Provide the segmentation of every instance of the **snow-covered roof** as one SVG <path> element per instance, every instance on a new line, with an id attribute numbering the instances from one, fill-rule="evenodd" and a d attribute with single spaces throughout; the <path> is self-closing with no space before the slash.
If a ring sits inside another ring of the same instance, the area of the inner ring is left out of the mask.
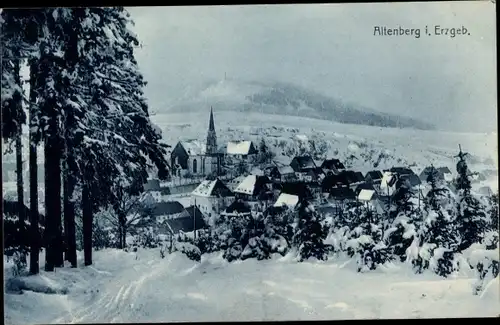
<path id="1" fill-rule="evenodd" d="M 238 155 L 245 155 L 249 154 L 252 142 L 250 141 L 229 141 L 227 145 L 227 154 Z"/>
<path id="2" fill-rule="evenodd" d="M 208 197 L 219 195 L 223 196 L 227 196 L 230 194 L 230 190 L 218 179 L 214 179 L 216 180 L 205 180 L 200 183 L 200 184 L 191 194 L 195 196 Z"/>
<path id="3" fill-rule="evenodd" d="M 281 193 L 273 206 L 275 207 L 279 207 L 284 205 L 286 206 L 295 207 L 299 201 L 299 197 L 298 196 L 284 193 Z"/>
<path id="4" fill-rule="evenodd" d="M 296 133 L 295 138 L 301 141 L 308 141 L 308 137 L 305 135 L 301 134 L 297 134 Z"/>
<path id="5" fill-rule="evenodd" d="M 278 171 L 280 174 L 281 175 L 289 174 L 293 174 L 295 173 L 292 167 L 290 166 L 280 166 L 282 167 L 277 167 Z"/>
<path id="6" fill-rule="evenodd" d="M 374 190 L 362 189 L 358 195 L 358 200 L 363 201 L 370 201 L 372 200 L 375 193 L 375 191 Z"/>
<path id="7" fill-rule="evenodd" d="M 246 177 L 245 175 L 241 175 L 231 180 L 226 184 L 228 188 L 234 191 L 236 188 Z"/>
<path id="8" fill-rule="evenodd" d="M 235 192 L 244 194 L 248 194 L 252 195 L 254 191 L 255 186 L 257 179 L 257 175 L 247 175 L 243 180 L 236 188 L 234 191 Z"/>
<path id="9" fill-rule="evenodd" d="M 207 197 L 212 196 L 212 193 L 215 186 L 217 182 L 217 180 L 212 181 L 208 180 L 203 180 L 200 184 L 192 193 L 192 195 Z"/>
<path id="10" fill-rule="evenodd" d="M 206 153 L 206 144 L 200 141 L 196 140 L 191 140 L 187 141 L 182 141 L 180 142 L 183 147 L 189 155 L 205 155 Z"/>

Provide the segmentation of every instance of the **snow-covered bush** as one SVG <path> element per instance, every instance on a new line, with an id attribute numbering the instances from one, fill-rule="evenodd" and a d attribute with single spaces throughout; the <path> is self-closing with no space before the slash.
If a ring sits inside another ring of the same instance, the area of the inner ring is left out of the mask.
<path id="1" fill-rule="evenodd" d="M 422 214 L 420 209 L 417 209 L 407 214 L 401 212 L 394 220 L 391 226 L 384 233 L 384 239 L 390 250 L 390 254 L 396 259 L 404 262 L 407 258 L 407 251 L 413 242 L 419 230 Z"/>
<path id="2" fill-rule="evenodd" d="M 144 227 L 137 230 L 137 233 L 134 237 L 134 239 L 133 246 L 137 247 L 148 248 L 155 248 L 159 247 L 160 243 L 160 239 L 158 235 L 157 236 L 158 231 L 155 227 L 149 226 L 151 227 Z"/>
<path id="3" fill-rule="evenodd" d="M 480 243 L 476 243 L 472 245 L 464 253 L 470 265 L 475 271 L 477 279 L 473 286 L 473 294 L 477 295 L 482 292 L 488 282 L 499 276 L 499 236 L 497 231 L 491 231 L 486 234 L 484 240 Z"/>
<path id="4" fill-rule="evenodd" d="M 369 270 L 375 270 L 377 266 L 385 263 L 391 259 L 389 248 L 385 244 L 382 239 L 382 227 L 379 225 L 381 221 L 378 215 L 372 211 L 367 209 L 359 209 L 360 214 L 359 216 L 360 224 L 350 232 L 350 238 L 347 242 L 347 252 L 349 256 L 356 257 L 358 268 L 358 272 L 365 272 Z"/>
<path id="5" fill-rule="evenodd" d="M 327 249 L 324 242 L 329 231 L 323 225 L 322 216 L 314 210 L 314 207 L 303 199 L 299 204 L 295 225 L 293 240 L 292 239 L 293 244 L 297 249 L 297 260 L 301 262 L 310 258 L 315 258 L 319 260 L 327 260 Z"/>
<path id="6" fill-rule="evenodd" d="M 201 260 L 201 256 L 202 254 L 200 250 L 194 243 L 194 239 L 187 235 L 183 233 L 182 233 L 175 237 L 177 237 L 175 241 L 175 250 L 180 252 L 184 254 L 190 259 L 194 261 L 200 262 Z"/>

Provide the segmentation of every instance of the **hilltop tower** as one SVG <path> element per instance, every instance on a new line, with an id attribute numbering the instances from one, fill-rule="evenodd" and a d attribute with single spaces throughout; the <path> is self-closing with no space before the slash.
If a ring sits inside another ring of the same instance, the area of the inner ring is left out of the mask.
<path id="1" fill-rule="evenodd" d="M 213 111 L 211 106 L 209 124 L 208 134 L 207 132 L 206 150 L 206 154 L 209 155 L 215 155 L 217 152 L 217 140 L 215 128 L 214 124 Z"/>

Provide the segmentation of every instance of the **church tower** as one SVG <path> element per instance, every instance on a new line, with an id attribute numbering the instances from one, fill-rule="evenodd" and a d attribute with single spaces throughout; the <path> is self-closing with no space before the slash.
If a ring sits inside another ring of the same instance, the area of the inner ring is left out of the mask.
<path id="1" fill-rule="evenodd" d="M 217 152 L 217 140 L 214 123 L 212 107 L 211 106 L 209 125 L 206 144 L 206 154 L 209 155 L 215 155 Z"/>

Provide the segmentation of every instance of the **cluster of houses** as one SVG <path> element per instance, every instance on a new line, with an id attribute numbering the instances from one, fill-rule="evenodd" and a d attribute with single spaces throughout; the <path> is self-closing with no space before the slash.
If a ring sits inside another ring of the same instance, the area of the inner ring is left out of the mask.
<path id="1" fill-rule="evenodd" d="M 207 227 L 207 221 L 212 215 L 233 216 L 241 216 L 249 215 L 255 210 L 266 214 L 280 212 L 286 207 L 294 209 L 301 199 L 306 199 L 315 205 L 317 211 L 334 216 L 340 215 L 348 204 L 365 204 L 369 207 L 382 212 L 385 202 L 390 199 L 399 187 L 406 186 L 420 192 L 420 185 L 426 182 L 431 167 L 427 167 L 418 176 L 412 169 L 404 167 L 396 167 L 386 170 L 372 170 L 363 175 L 361 172 L 346 169 L 343 163 L 337 159 L 327 159 L 321 162 L 316 162 L 309 155 L 294 157 L 289 165 L 285 166 L 270 165 L 262 169 L 255 169 L 250 173 L 241 175 L 228 180 L 223 180 L 217 177 L 204 179 L 190 194 L 190 206 L 185 210 L 179 202 L 162 202 L 154 214 L 168 225 L 162 229 L 169 232 L 189 232 Z M 447 182 L 452 182 L 452 172 L 446 167 L 438 167 L 437 172 L 438 177 Z"/>
<path id="2" fill-rule="evenodd" d="M 174 174 L 178 176 L 189 174 L 207 177 L 190 193 L 190 206 L 186 208 L 179 202 L 160 202 L 152 211 L 162 225 L 159 230 L 170 233 L 187 232 L 207 227 L 207 221 L 212 215 L 233 216 L 248 216 L 253 210 L 265 213 L 276 213 L 287 207 L 294 209 L 301 200 L 305 199 L 314 204 L 317 210 L 325 214 L 338 215 L 344 211 L 347 204 L 365 204 L 381 213 L 385 204 L 402 185 L 417 191 L 420 197 L 422 183 L 426 183 L 431 167 L 427 167 L 418 175 L 409 167 L 396 167 L 386 170 L 372 170 L 363 175 L 361 172 L 347 169 L 339 159 L 327 159 L 323 161 L 314 161 L 310 155 L 295 156 L 288 165 L 280 165 L 272 163 L 265 167 L 234 175 L 234 164 L 228 164 L 227 160 L 251 163 L 251 157 L 257 155 L 258 151 L 252 141 L 228 142 L 224 149 L 217 146 L 213 115 L 211 109 L 206 145 L 198 141 L 180 141 L 171 152 L 171 166 Z M 451 184 L 453 176 L 448 167 L 437 167 L 438 178 Z M 229 166 L 233 168 L 233 177 L 228 178 L 223 169 Z"/>

